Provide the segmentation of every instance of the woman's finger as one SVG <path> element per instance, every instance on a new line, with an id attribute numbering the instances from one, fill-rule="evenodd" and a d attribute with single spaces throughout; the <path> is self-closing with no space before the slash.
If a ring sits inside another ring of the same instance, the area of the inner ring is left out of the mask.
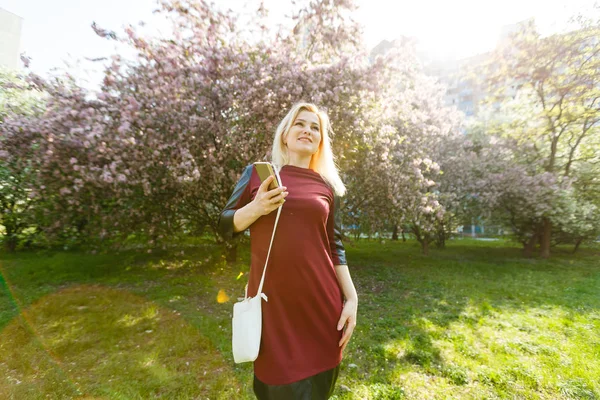
<path id="1" fill-rule="evenodd" d="M 350 341 L 350 340 L 352 336 L 352 332 L 351 332 L 344 343 L 343 344 L 341 350 L 343 352 L 347 346 Z"/>
<path id="2" fill-rule="evenodd" d="M 269 198 L 271 198 L 277 195 L 286 191 L 288 187 L 282 186 L 268 191 L 265 195 Z"/>
<path id="3" fill-rule="evenodd" d="M 340 331 L 346 324 L 346 322 L 349 317 L 349 315 L 343 312 L 342 313 L 338 322 L 337 326 L 337 330 Z"/>
<path id="4" fill-rule="evenodd" d="M 283 199 L 283 193 L 279 193 L 272 197 L 271 198 L 271 203 L 276 203 L 281 200 Z"/>
<path id="5" fill-rule="evenodd" d="M 348 339 L 342 346 L 341 348 L 341 352 L 344 352 L 346 347 L 348 346 L 346 345 L 350 342 L 349 341 Z"/>
<path id="6" fill-rule="evenodd" d="M 343 344 L 347 337 L 350 332 L 349 331 L 349 327 L 350 317 L 349 315 L 345 315 L 343 314 L 338 325 L 338 330 L 340 330 L 345 327 L 342 337 L 339 342 L 339 347 Z"/>
<path id="7" fill-rule="evenodd" d="M 352 332 L 351 332 L 347 329 L 342 338 L 340 341 L 339 346 L 343 348 L 345 347 L 350 340 L 351 336 L 352 336 Z"/>
<path id="8" fill-rule="evenodd" d="M 343 335 L 339 343 L 339 346 L 345 347 L 349 341 L 353 333 L 354 327 L 352 324 L 348 323 L 345 330 Z"/>
<path id="9" fill-rule="evenodd" d="M 268 201 L 272 204 L 277 204 L 281 202 L 285 199 L 285 194 L 283 193 L 281 194 L 273 197 Z"/>
<path id="10" fill-rule="evenodd" d="M 273 177 L 275 176 L 271 175 L 263 181 L 259 187 L 259 191 L 267 192 L 268 191 L 268 187 L 273 179 L 275 178 Z"/>
<path id="11" fill-rule="evenodd" d="M 346 342 L 351 335 L 352 333 L 352 329 L 347 325 L 342 337 L 340 340 L 339 344 L 340 346 L 345 342 Z"/>

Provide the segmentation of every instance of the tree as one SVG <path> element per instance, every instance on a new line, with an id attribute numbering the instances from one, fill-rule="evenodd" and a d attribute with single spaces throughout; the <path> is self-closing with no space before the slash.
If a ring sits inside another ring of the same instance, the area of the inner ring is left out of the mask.
<path id="1" fill-rule="evenodd" d="M 495 129 L 515 145 L 514 160 L 531 180 L 530 184 L 542 191 L 543 195 L 534 196 L 529 189 L 530 198 L 543 203 L 527 209 L 542 211 L 528 213 L 528 233 L 533 243 L 539 239 L 542 257 L 549 257 L 553 231 L 560 231 L 561 227 L 557 226 L 573 208 L 567 205 L 587 196 L 577 193 L 583 189 L 597 192 L 597 182 L 589 181 L 589 176 L 580 172 L 592 170 L 598 171 L 598 152 L 600 141 L 600 76 L 597 72 L 600 68 L 600 23 L 581 19 L 577 30 L 542 38 L 530 22 L 512 37 L 506 46 L 500 48 L 490 60 L 487 70 L 488 83 L 495 91 L 492 102 L 505 97 L 507 86 L 513 85 L 518 87 L 518 94 L 500 107 L 506 119 L 495 121 Z M 533 206 L 529 201 L 521 206 Z M 577 189 L 571 190 L 573 184 Z M 587 179 L 587 183 L 580 182 Z"/>
<path id="2" fill-rule="evenodd" d="M 150 245 L 183 232 L 200 233 L 207 227 L 216 233 L 219 213 L 246 164 L 268 157 L 275 126 L 293 103 L 302 100 L 324 105 L 334 125 L 333 145 L 339 167 L 349 190 L 342 204 L 346 222 L 353 221 L 372 232 L 384 228 L 391 220 L 418 228 L 424 251 L 431 240 L 431 230 L 443 212 L 433 180 L 440 172 L 428 149 L 456 130 L 456 115 L 442 105 L 443 91 L 424 76 L 409 45 L 400 42 L 388 53 L 370 61 L 356 25 L 348 16 L 354 7 L 351 1 L 317 1 L 298 8 L 288 29 L 271 32 L 262 21 L 267 12 L 262 6 L 250 24 L 242 26 L 233 12 L 223 12 L 203 1 L 163 1 L 159 11 L 173 22 L 173 38 L 157 39 L 142 36 L 131 26 L 121 34 L 92 25 L 98 35 L 128 45 L 135 53 L 130 61 L 115 54 L 105 72 L 103 84 L 98 93 L 88 93 L 67 76 L 45 81 L 31 73 L 29 82 L 49 94 L 48 108 L 42 118 L 12 118 L 0 129 L 6 151 L 17 156 L 27 147 L 35 150 L 36 184 L 31 187 L 33 197 L 45 199 L 44 230 L 49 236 L 68 235 L 119 244 L 131 234 L 147 236 Z"/>
<path id="3" fill-rule="evenodd" d="M 98 35 L 127 44 L 136 51 L 132 61 L 114 55 L 99 93 L 88 93 L 67 77 L 46 81 L 32 74 L 28 77 L 32 84 L 50 94 L 47 112 L 40 118 L 13 118 L 2 127 L 6 151 L 16 156 L 36 142 L 36 186 L 31 188 L 33 197 L 48 199 L 45 215 L 53 223 L 44 227 L 47 235 L 56 236 L 75 229 L 82 237 L 119 242 L 134 232 L 148 235 L 150 244 L 182 231 L 201 232 L 206 225 L 216 231 L 218 216 L 244 166 L 268 155 L 275 125 L 293 102 L 304 100 L 325 104 L 339 129 L 333 144 L 341 158 L 352 149 L 349 144 L 361 135 L 360 124 L 367 119 L 369 105 L 384 86 L 381 76 L 382 62 L 368 64 L 357 52 L 339 54 L 339 45 L 348 50 L 355 45 L 352 24 L 330 31 L 329 22 L 342 23 L 340 9 L 350 5 L 346 3 L 317 2 L 300 11 L 296 18 L 298 27 L 306 26 L 307 21 L 320 20 L 321 24 L 312 24 L 309 34 L 320 39 L 319 46 L 304 47 L 298 33 L 273 35 L 257 27 L 260 35 L 249 41 L 237 24 L 235 14 L 220 12 L 206 2 L 175 1 L 161 3 L 161 10 L 173 23 L 173 39 L 161 40 L 141 37 L 132 26 L 127 28 L 124 36 L 93 26 Z"/>
<path id="4" fill-rule="evenodd" d="M 36 205 L 31 198 L 28 187 L 32 181 L 31 156 L 27 149 L 23 149 L 25 157 L 20 159 L 11 156 L 5 149 L 0 139 L 0 223 L 4 228 L 4 246 L 9 251 L 14 251 L 18 245 L 19 239 L 27 228 L 35 227 L 35 221 L 32 217 Z M 22 118 L 30 118 L 40 114 L 43 110 L 44 102 L 43 94 L 33 90 L 22 77 L 15 72 L 6 70 L 0 70 L 0 126 L 4 123 L 5 119 L 12 115 L 17 115 Z"/>

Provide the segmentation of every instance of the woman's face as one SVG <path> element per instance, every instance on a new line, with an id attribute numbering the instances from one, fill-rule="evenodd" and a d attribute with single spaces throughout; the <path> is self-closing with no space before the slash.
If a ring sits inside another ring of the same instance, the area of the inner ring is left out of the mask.
<path id="1" fill-rule="evenodd" d="M 291 127 L 287 135 L 283 136 L 283 140 L 290 152 L 294 152 L 300 155 L 314 155 L 318 150 L 321 139 L 320 128 L 320 122 L 318 117 L 315 113 L 304 110 L 298 114 Z"/>

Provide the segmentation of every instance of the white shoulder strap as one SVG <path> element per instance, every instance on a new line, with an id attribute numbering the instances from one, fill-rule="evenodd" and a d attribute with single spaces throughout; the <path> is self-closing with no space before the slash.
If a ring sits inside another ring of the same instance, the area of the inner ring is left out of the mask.
<path id="1" fill-rule="evenodd" d="M 281 212 L 283 205 L 282 205 L 277 209 L 277 213 L 274 225 L 271 239 L 268 252 L 265 263 L 261 280 L 258 288 L 257 295 L 262 297 L 267 300 L 266 296 L 262 292 L 266 271 L 267 266 L 269 259 L 273 241 L 278 222 Z M 274 168 L 275 174 L 280 186 L 283 184 L 280 177 L 279 172 L 276 168 Z M 246 297 L 247 299 L 247 292 Z"/>

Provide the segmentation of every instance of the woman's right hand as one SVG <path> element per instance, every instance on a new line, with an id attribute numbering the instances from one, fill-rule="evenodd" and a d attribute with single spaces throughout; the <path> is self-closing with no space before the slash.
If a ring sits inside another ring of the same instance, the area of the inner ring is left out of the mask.
<path id="1" fill-rule="evenodd" d="M 257 213 L 261 216 L 266 215 L 277 209 L 279 207 L 285 202 L 285 198 L 289 194 L 285 186 L 280 187 L 272 190 L 268 190 L 269 184 L 276 178 L 271 175 L 261 183 L 253 201 Z"/>

